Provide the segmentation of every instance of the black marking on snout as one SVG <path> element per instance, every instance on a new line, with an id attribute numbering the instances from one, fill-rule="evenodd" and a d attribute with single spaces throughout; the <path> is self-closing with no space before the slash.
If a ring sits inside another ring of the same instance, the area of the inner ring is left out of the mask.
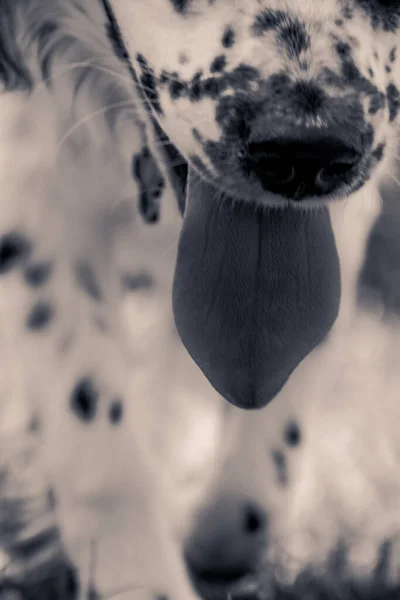
<path id="1" fill-rule="evenodd" d="M 224 31 L 221 41 L 223 47 L 226 48 L 230 48 L 235 44 L 236 38 L 235 32 L 232 27 L 228 26 L 227 26 Z"/>
<path id="2" fill-rule="evenodd" d="M 198 102 L 206 98 L 217 100 L 226 89 L 248 91 L 251 83 L 259 80 L 259 71 L 251 66 L 244 64 L 240 64 L 235 69 L 207 77 L 200 71 L 196 72 L 190 81 L 179 80 L 179 98 L 186 97 L 192 102 Z M 177 96 L 175 92 L 177 83 L 177 73 L 171 73 L 163 72 L 160 81 L 161 88 L 166 87 L 169 89 L 170 96 L 172 100 L 176 100 Z"/>
<path id="3" fill-rule="evenodd" d="M 210 66 L 210 72 L 212 73 L 216 73 L 224 71 L 225 68 L 227 63 L 227 60 L 225 55 L 220 55 L 216 57 L 215 57 Z"/>
<path id="4" fill-rule="evenodd" d="M 85 377 L 78 381 L 72 391 L 70 401 L 70 406 L 73 413 L 82 421 L 87 423 L 92 422 L 95 418 L 97 413 L 99 394 L 95 387 L 91 377 Z"/>
<path id="5" fill-rule="evenodd" d="M 0 275 L 3 275 L 9 272 L 15 267 L 23 262 L 29 254 L 31 250 L 31 244 L 27 238 L 27 237 L 20 233 L 16 232 L 10 232 L 0 236 Z"/>
<path id="6" fill-rule="evenodd" d="M 290 58 L 298 58 L 300 54 L 310 48 L 311 40 L 306 28 L 305 23 L 301 21 L 296 17 L 286 12 L 279 10 L 266 9 L 257 15 L 253 24 L 252 29 L 254 35 L 259 36 L 271 31 L 275 31 L 278 35 L 278 42 L 286 51 Z"/>
<path id="7" fill-rule="evenodd" d="M 380 29 L 389 32 L 394 32 L 400 28 L 400 6 L 398 0 L 355 0 L 355 5 L 361 8 L 363 12 L 367 15 L 372 25 L 373 29 Z"/>
<path id="8" fill-rule="evenodd" d="M 336 79 L 336 83 L 343 89 L 353 89 L 358 95 L 365 96 L 369 99 L 370 103 L 369 110 L 369 114 L 375 114 L 384 108 L 386 101 L 384 93 L 369 79 L 363 75 L 355 63 L 352 53 L 352 49 L 349 43 L 341 41 L 337 41 L 335 45 L 336 52 L 341 62 L 341 74 L 344 81 L 340 82 L 340 78 Z"/>
<path id="9" fill-rule="evenodd" d="M 27 329 L 36 332 L 40 331 L 46 328 L 54 318 L 54 309 L 48 301 L 38 301 L 32 309 L 27 318 L 26 325 Z"/>
<path id="10" fill-rule="evenodd" d="M 91 264 L 85 260 L 80 260 L 76 265 L 75 269 L 75 273 L 77 282 L 82 290 L 86 293 L 88 297 L 97 302 L 102 301 L 103 297 L 102 291 L 100 286 L 97 280 L 94 270 Z"/>

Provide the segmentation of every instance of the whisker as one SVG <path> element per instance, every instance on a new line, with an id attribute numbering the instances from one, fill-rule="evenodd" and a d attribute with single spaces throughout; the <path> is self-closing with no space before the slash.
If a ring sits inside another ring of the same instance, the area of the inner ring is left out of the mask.
<path id="1" fill-rule="evenodd" d="M 114 103 L 107 106 L 92 112 L 84 117 L 80 119 L 72 126 L 68 130 L 65 134 L 59 141 L 57 145 L 57 152 L 59 152 L 63 144 L 74 131 L 80 126 L 86 123 L 91 119 L 99 115 L 103 115 L 110 110 L 117 108 L 130 107 L 135 108 L 134 104 L 130 101 L 122 101 Z"/>
<path id="2" fill-rule="evenodd" d="M 400 181 L 389 171 L 385 171 L 386 176 L 387 174 L 400 188 Z"/>
<path id="3" fill-rule="evenodd" d="M 118 77 L 123 80 L 130 84 L 133 81 L 126 75 L 124 75 L 118 71 L 104 66 L 96 63 L 92 63 L 90 59 L 86 61 L 79 61 L 65 65 L 65 68 L 60 72 L 58 71 L 51 76 L 42 80 L 36 85 L 35 89 L 39 89 L 46 86 L 54 81 L 59 78 L 69 74 L 73 71 L 82 68 L 91 68 L 98 71 L 111 75 L 114 77 Z"/>

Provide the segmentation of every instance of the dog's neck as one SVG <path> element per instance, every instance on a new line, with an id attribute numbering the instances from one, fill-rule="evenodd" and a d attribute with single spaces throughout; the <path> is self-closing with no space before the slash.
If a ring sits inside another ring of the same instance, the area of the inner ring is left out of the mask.
<path id="1" fill-rule="evenodd" d="M 351 320 L 360 310 L 359 302 L 357 297 L 359 274 L 365 258 L 366 246 L 371 229 L 381 210 L 381 198 L 378 190 L 375 185 L 369 184 L 351 197 L 336 204 L 331 204 L 330 209 L 331 218 L 340 260 L 342 287 L 341 303 L 339 315 L 334 327 L 334 332 L 348 327 Z"/>

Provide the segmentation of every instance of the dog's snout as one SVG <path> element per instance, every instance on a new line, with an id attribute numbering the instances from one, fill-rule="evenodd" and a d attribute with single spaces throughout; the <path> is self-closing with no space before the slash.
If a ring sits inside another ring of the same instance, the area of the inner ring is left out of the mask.
<path id="1" fill-rule="evenodd" d="M 201 515 L 196 528 L 185 544 L 185 556 L 190 571 L 196 583 L 201 586 L 201 583 L 225 585 L 229 585 L 252 572 L 256 565 L 267 542 L 267 517 L 265 513 L 258 505 L 248 502 L 231 501 L 221 502 L 206 511 Z"/>
<path id="2" fill-rule="evenodd" d="M 307 197 L 323 196 L 334 193 L 342 184 L 351 184 L 357 173 L 357 168 L 362 156 L 361 152 L 355 149 L 337 137 L 326 135 L 312 135 L 308 132 L 301 136 L 287 138 L 281 137 L 277 140 L 253 143 L 249 143 L 244 163 L 244 168 L 249 175 L 257 177 L 261 183 L 264 190 L 292 200 L 299 201 Z"/>

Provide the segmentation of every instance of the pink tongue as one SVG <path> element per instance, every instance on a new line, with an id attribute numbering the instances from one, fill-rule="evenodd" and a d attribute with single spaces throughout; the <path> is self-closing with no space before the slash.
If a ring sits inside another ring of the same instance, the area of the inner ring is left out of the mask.
<path id="1" fill-rule="evenodd" d="M 340 301 L 340 268 L 328 210 L 301 211 L 287 208 L 259 210 L 246 203 L 234 204 L 189 172 L 188 193 L 175 273 L 173 296 L 173 306 L 176 325 L 185 347 L 217 391 L 231 403 L 243 408 L 258 408 L 264 406 L 275 397 L 299 363 L 322 341 L 336 320 Z"/>

